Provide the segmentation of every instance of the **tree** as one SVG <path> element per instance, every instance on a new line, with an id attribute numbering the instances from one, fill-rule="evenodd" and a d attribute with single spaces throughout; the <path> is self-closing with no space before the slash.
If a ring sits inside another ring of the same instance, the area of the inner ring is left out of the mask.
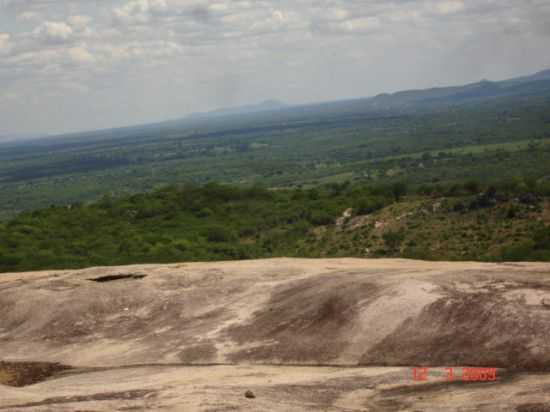
<path id="1" fill-rule="evenodd" d="M 384 233 L 383 236 L 382 235 L 384 242 L 389 249 L 393 251 L 398 250 L 402 243 L 405 237 L 404 232 L 402 231 L 391 231 Z"/>
<path id="2" fill-rule="evenodd" d="M 227 242 L 233 240 L 234 236 L 232 232 L 223 227 L 219 226 L 213 226 L 208 228 L 206 233 L 208 242 Z"/>
<path id="3" fill-rule="evenodd" d="M 393 184 L 391 188 L 393 196 L 396 202 L 399 202 L 403 196 L 407 194 L 408 190 L 408 189 L 407 185 L 403 182 L 397 182 Z"/>
<path id="4" fill-rule="evenodd" d="M 478 182 L 474 180 L 470 180 L 464 184 L 464 188 L 467 189 L 465 190 L 471 194 L 475 194 L 479 193 L 480 187 L 479 183 Z"/>

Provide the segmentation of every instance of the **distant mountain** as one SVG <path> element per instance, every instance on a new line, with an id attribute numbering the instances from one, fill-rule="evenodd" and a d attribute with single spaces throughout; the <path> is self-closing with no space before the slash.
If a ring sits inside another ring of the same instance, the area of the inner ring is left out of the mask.
<path id="1" fill-rule="evenodd" d="M 427 89 L 402 91 L 391 94 L 381 94 L 371 98 L 365 99 L 373 109 L 387 109 L 417 105 L 446 104 L 460 103 L 469 101 L 489 99 L 499 97 L 529 95 L 550 92 L 550 70 L 545 70 L 532 75 L 526 76 L 495 82 L 487 80 L 482 80 L 478 82 L 460 86 L 432 88 Z"/>
<path id="2" fill-rule="evenodd" d="M 533 75 L 523 76 L 511 79 L 502 82 L 500 83 L 509 84 L 518 84 L 532 82 L 537 81 L 550 80 L 550 69 L 542 71 L 541 71 L 534 74 Z"/>
<path id="3" fill-rule="evenodd" d="M 8 135 L 0 135 L 0 143 L 8 143 L 16 141 L 20 141 L 29 140 L 39 137 L 40 136 L 35 135 L 25 134 L 10 134 Z"/>
<path id="4" fill-rule="evenodd" d="M 550 69 L 533 74 L 500 81 L 483 80 L 465 85 L 401 91 L 394 93 L 385 93 L 370 97 L 296 105 L 290 105 L 277 100 L 266 100 L 260 103 L 235 107 L 223 108 L 208 112 L 196 112 L 185 117 L 159 122 L 99 131 L 91 131 L 60 135 L 40 140 L 47 144 L 54 142 L 66 142 L 67 137 L 76 141 L 82 138 L 90 139 L 94 136 L 104 135 L 107 140 L 117 136 L 121 138 L 128 138 L 143 135 L 145 139 L 153 131 L 169 129 L 207 130 L 250 130 L 251 124 L 274 125 L 287 125 L 293 122 L 305 123 L 310 121 L 316 124 L 320 121 L 329 122 L 348 122 L 342 116 L 350 118 L 363 118 L 367 116 L 387 115 L 395 112 L 438 109 L 448 106 L 475 103 L 502 98 L 520 98 L 540 96 L 550 97 Z M 9 144 L 7 140 L 3 143 L 0 137 L 0 145 Z"/>
<path id="5" fill-rule="evenodd" d="M 208 112 L 192 113 L 187 117 L 193 119 L 215 116 L 220 116 L 240 114 L 254 113 L 267 111 L 271 111 L 281 109 L 288 107 L 286 103 L 273 99 L 269 99 L 271 100 L 266 100 L 258 104 L 216 109 L 216 110 Z"/>
<path id="6" fill-rule="evenodd" d="M 495 81 L 483 80 L 465 85 L 401 91 L 391 94 L 385 93 L 372 97 L 298 105 L 288 105 L 275 100 L 268 100 L 260 104 L 221 109 L 206 113 L 197 113 L 190 116 L 185 119 L 200 121 L 216 119 L 222 121 L 256 118 L 265 121 L 272 121 L 276 112 L 275 118 L 282 122 L 297 120 L 301 118 L 325 118 L 337 115 L 349 114 L 355 116 L 398 110 L 429 109 L 452 105 L 480 102 L 491 99 L 511 97 L 524 97 L 540 95 L 550 95 L 550 69 L 530 75 L 514 78 L 502 81 Z"/>

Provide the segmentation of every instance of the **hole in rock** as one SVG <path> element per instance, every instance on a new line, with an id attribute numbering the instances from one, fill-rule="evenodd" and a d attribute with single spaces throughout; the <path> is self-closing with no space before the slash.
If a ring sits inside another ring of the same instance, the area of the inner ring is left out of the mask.
<path id="1" fill-rule="evenodd" d="M 121 280 L 137 280 L 145 278 L 148 275 L 138 274 L 118 274 L 114 275 L 107 275 L 95 278 L 89 279 L 88 280 L 101 283 L 114 281 Z"/>

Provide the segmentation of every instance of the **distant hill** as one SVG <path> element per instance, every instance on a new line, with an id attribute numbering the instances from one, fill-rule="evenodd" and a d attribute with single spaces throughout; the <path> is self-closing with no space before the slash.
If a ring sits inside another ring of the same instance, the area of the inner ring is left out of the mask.
<path id="1" fill-rule="evenodd" d="M 8 134 L 6 135 L 0 135 L 0 143 L 4 143 L 11 142 L 29 140 L 39 137 L 35 135 L 17 134 Z"/>
<path id="2" fill-rule="evenodd" d="M 253 113 L 276 110 L 288 107 L 288 105 L 283 102 L 273 99 L 269 99 L 257 104 L 248 105 L 235 107 L 223 108 L 217 109 L 213 111 L 208 112 L 192 113 L 187 117 L 191 119 L 195 119 L 216 116 L 220 116 Z"/>
<path id="3" fill-rule="evenodd" d="M 196 130 L 205 127 L 226 130 L 248 126 L 252 123 L 260 123 L 287 124 L 295 121 L 302 122 L 315 119 L 315 121 L 350 115 L 355 117 L 369 115 L 377 116 L 381 113 L 437 109 L 458 104 L 478 103 L 499 98 L 509 98 L 550 95 L 550 68 L 533 74 L 500 81 L 483 80 L 465 85 L 406 90 L 393 93 L 383 93 L 376 96 L 294 105 L 273 99 L 266 100 L 260 103 L 233 107 L 220 108 L 212 111 L 192 113 L 184 117 L 158 122 L 108 129 L 66 134 L 41 138 L 41 142 L 63 142 L 69 139 L 92 138 L 96 135 L 108 135 L 108 139 L 118 136 L 137 135 L 172 128 Z M 0 144 L 4 143 L 0 136 Z"/>
<path id="4" fill-rule="evenodd" d="M 532 75 L 518 77 L 501 82 L 501 83 L 516 84 L 531 82 L 545 80 L 550 80 L 550 69 L 546 70 L 544 70 L 536 73 Z"/>
<path id="5" fill-rule="evenodd" d="M 373 97 L 323 102 L 313 104 L 289 105 L 273 100 L 269 100 L 259 104 L 232 108 L 221 109 L 206 113 L 197 113 L 180 120 L 180 122 L 211 120 L 234 120 L 241 118 L 248 121 L 254 119 L 264 121 L 270 121 L 272 117 L 272 112 L 276 112 L 278 121 L 284 122 L 309 118 L 327 118 L 349 114 L 354 115 L 376 114 L 381 112 L 396 111 L 410 111 L 438 109 L 447 106 L 459 105 L 484 102 L 501 98 L 517 98 L 546 95 L 550 95 L 550 69 L 533 74 L 501 81 L 482 80 L 465 85 L 406 90 L 393 93 L 383 93 Z"/>
<path id="6" fill-rule="evenodd" d="M 392 108 L 417 105 L 446 104 L 453 104 L 477 100 L 481 101 L 498 97 L 514 97 L 545 93 L 550 92 L 550 70 L 545 70 L 532 75 L 526 76 L 495 82 L 487 80 L 482 80 L 478 82 L 454 87 L 440 87 L 436 88 L 402 91 L 391 94 L 381 94 L 369 99 L 366 99 L 372 108 Z"/>

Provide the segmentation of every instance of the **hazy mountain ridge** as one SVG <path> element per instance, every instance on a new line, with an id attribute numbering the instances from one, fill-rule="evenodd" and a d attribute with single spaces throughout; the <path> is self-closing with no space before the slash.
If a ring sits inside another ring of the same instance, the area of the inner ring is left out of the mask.
<path id="1" fill-rule="evenodd" d="M 193 128 L 213 127 L 220 130 L 234 127 L 229 123 L 242 121 L 285 122 L 310 117 L 316 118 L 344 114 L 378 114 L 393 110 L 429 109 L 443 104 L 448 105 L 482 101 L 499 97 L 534 95 L 550 92 L 550 68 L 533 74 L 500 81 L 483 80 L 463 85 L 404 90 L 393 93 L 382 93 L 375 96 L 336 100 L 302 104 L 290 104 L 274 99 L 269 99 L 257 104 L 220 108 L 212 111 L 192 113 L 184 117 L 164 121 L 100 130 L 94 130 L 49 136 L 33 140 L 45 140 L 60 141 L 66 137 L 79 139 L 92 137 L 97 133 L 138 134 L 168 127 L 178 127 Z M 270 116 L 271 112 L 278 114 L 274 117 Z M 0 136 L 0 144 L 7 143 L 2 141 Z M 9 141 L 10 145 L 17 142 Z"/>
<path id="2" fill-rule="evenodd" d="M 409 106 L 415 104 L 445 103 L 450 104 L 464 102 L 470 100 L 488 99 L 497 97 L 512 96 L 517 96 L 550 90 L 550 68 L 532 75 L 519 77 L 501 81 L 480 80 L 481 81 L 460 86 L 444 87 L 440 87 L 425 89 L 417 89 L 401 91 L 391 94 L 384 93 L 369 99 L 371 104 L 375 107 L 380 108 L 384 107 L 387 108 L 403 106 Z"/>
<path id="3" fill-rule="evenodd" d="M 228 116 L 249 114 L 279 110 L 285 113 L 303 112 L 304 114 L 318 111 L 321 115 L 327 108 L 354 112 L 359 111 L 371 111 L 410 108 L 417 106 L 429 106 L 435 104 L 454 104 L 508 96 L 518 96 L 550 91 L 550 69 L 530 75 L 499 81 L 482 80 L 478 82 L 463 85 L 404 90 L 393 93 L 384 93 L 371 97 L 364 97 L 356 99 L 346 99 L 335 101 L 328 101 L 315 104 L 290 105 L 274 100 L 268 100 L 258 105 L 251 105 L 233 108 L 220 109 L 210 112 L 190 115 L 188 119 L 202 119 L 214 116 Z"/>
<path id="4" fill-rule="evenodd" d="M 477 82 L 456 86 L 448 86 L 405 90 L 392 93 L 384 93 L 371 97 L 364 97 L 295 105 L 282 103 L 275 100 L 268 100 L 258 105 L 251 105 L 232 108 L 220 109 L 210 112 L 193 114 L 175 121 L 185 126 L 190 123 L 217 120 L 231 121 L 236 120 L 256 120 L 256 116 L 260 116 L 262 121 L 283 120 L 285 121 L 308 117 L 324 117 L 345 114 L 354 114 L 387 115 L 388 111 L 430 110 L 442 106 L 451 106 L 457 104 L 473 103 L 486 101 L 497 98 L 533 96 L 550 92 L 550 69 L 533 74 L 500 81 L 481 80 Z M 273 112 L 278 113 L 274 119 L 269 115 Z"/>
<path id="5" fill-rule="evenodd" d="M 219 116 L 252 113 L 282 109 L 288 106 L 287 104 L 281 101 L 273 99 L 268 99 L 258 104 L 254 104 L 241 106 L 221 108 L 211 111 L 205 112 L 201 112 L 193 113 L 187 116 L 190 119 L 204 118 L 214 116 Z"/>

